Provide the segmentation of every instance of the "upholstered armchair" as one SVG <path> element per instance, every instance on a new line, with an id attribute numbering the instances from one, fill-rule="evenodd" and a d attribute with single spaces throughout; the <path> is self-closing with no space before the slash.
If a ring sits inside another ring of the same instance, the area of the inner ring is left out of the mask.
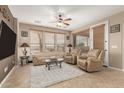
<path id="1" fill-rule="evenodd" d="M 64 56 L 64 61 L 71 64 L 77 64 L 77 56 L 80 52 L 80 49 L 72 49 L 71 53 L 66 53 Z"/>
<path id="2" fill-rule="evenodd" d="M 76 64 L 77 62 L 77 56 L 74 54 L 66 54 L 64 57 L 64 61 L 71 64 Z"/>
<path id="3" fill-rule="evenodd" d="M 72 49 L 72 52 L 68 54 L 65 54 L 64 56 L 65 62 L 72 64 L 77 64 L 77 56 L 81 54 L 81 53 L 85 53 L 89 51 L 89 47 L 85 46 L 87 47 L 83 47 L 80 49 Z"/>
<path id="4" fill-rule="evenodd" d="M 102 69 L 103 63 L 103 59 L 104 55 L 103 51 L 101 51 L 98 49 L 94 49 L 92 50 L 91 50 L 87 53 L 83 53 L 78 56 L 77 57 L 77 66 L 84 70 L 88 72 L 100 71 Z"/>

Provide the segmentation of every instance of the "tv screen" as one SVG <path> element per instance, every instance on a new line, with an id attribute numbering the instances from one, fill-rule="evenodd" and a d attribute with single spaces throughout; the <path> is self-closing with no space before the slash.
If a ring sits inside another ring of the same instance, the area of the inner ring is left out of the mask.
<path id="1" fill-rule="evenodd" d="M 0 60 L 10 56 L 14 54 L 15 52 L 16 38 L 16 34 L 15 34 L 13 30 L 12 32 L 12 29 L 3 21 L 1 21 L 0 37 Z"/>

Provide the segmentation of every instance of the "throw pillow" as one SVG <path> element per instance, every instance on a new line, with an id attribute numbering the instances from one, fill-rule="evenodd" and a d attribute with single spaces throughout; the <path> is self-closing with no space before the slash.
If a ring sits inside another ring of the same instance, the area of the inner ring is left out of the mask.
<path id="1" fill-rule="evenodd" d="M 100 50 L 98 49 L 92 49 L 94 50 L 90 50 L 88 53 L 88 57 L 96 57 L 97 58 L 100 52 Z"/>
<path id="2" fill-rule="evenodd" d="M 87 61 L 91 61 L 96 62 L 96 59 L 98 58 L 94 57 L 89 57 L 88 56 Z"/>
<path id="3" fill-rule="evenodd" d="M 80 56 L 81 59 L 87 59 L 88 58 L 87 53 L 82 53 Z"/>

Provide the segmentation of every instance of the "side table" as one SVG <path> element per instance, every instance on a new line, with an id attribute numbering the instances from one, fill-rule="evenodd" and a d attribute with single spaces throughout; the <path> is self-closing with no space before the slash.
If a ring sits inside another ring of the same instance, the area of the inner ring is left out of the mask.
<path id="1" fill-rule="evenodd" d="M 20 56 L 21 62 L 21 66 L 23 66 L 24 59 L 25 61 L 26 59 L 26 64 L 28 64 L 28 60 L 29 56 Z"/>

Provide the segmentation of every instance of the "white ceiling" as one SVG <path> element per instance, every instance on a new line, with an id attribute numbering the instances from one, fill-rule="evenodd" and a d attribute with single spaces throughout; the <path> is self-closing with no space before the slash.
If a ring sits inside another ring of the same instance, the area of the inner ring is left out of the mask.
<path id="1" fill-rule="evenodd" d="M 10 10 L 14 16 L 14 17 L 18 18 L 19 22 L 27 23 L 32 24 L 43 26 L 57 28 L 55 23 L 49 23 L 56 20 L 55 17 L 56 14 L 59 9 L 61 9 L 64 13 L 65 16 L 70 16 L 72 19 L 73 20 L 69 22 L 70 24 L 69 26 L 65 28 L 61 28 L 61 29 L 68 30 L 75 30 L 84 26 L 93 22 L 98 21 L 102 19 L 112 15 L 118 13 L 122 11 L 124 11 L 124 6 L 111 6 L 113 5 L 107 6 L 102 6 L 86 5 L 80 5 L 82 6 L 76 5 L 67 5 L 69 6 L 63 5 L 59 6 L 39 5 L 11 5 L 9 6 Z"/>

